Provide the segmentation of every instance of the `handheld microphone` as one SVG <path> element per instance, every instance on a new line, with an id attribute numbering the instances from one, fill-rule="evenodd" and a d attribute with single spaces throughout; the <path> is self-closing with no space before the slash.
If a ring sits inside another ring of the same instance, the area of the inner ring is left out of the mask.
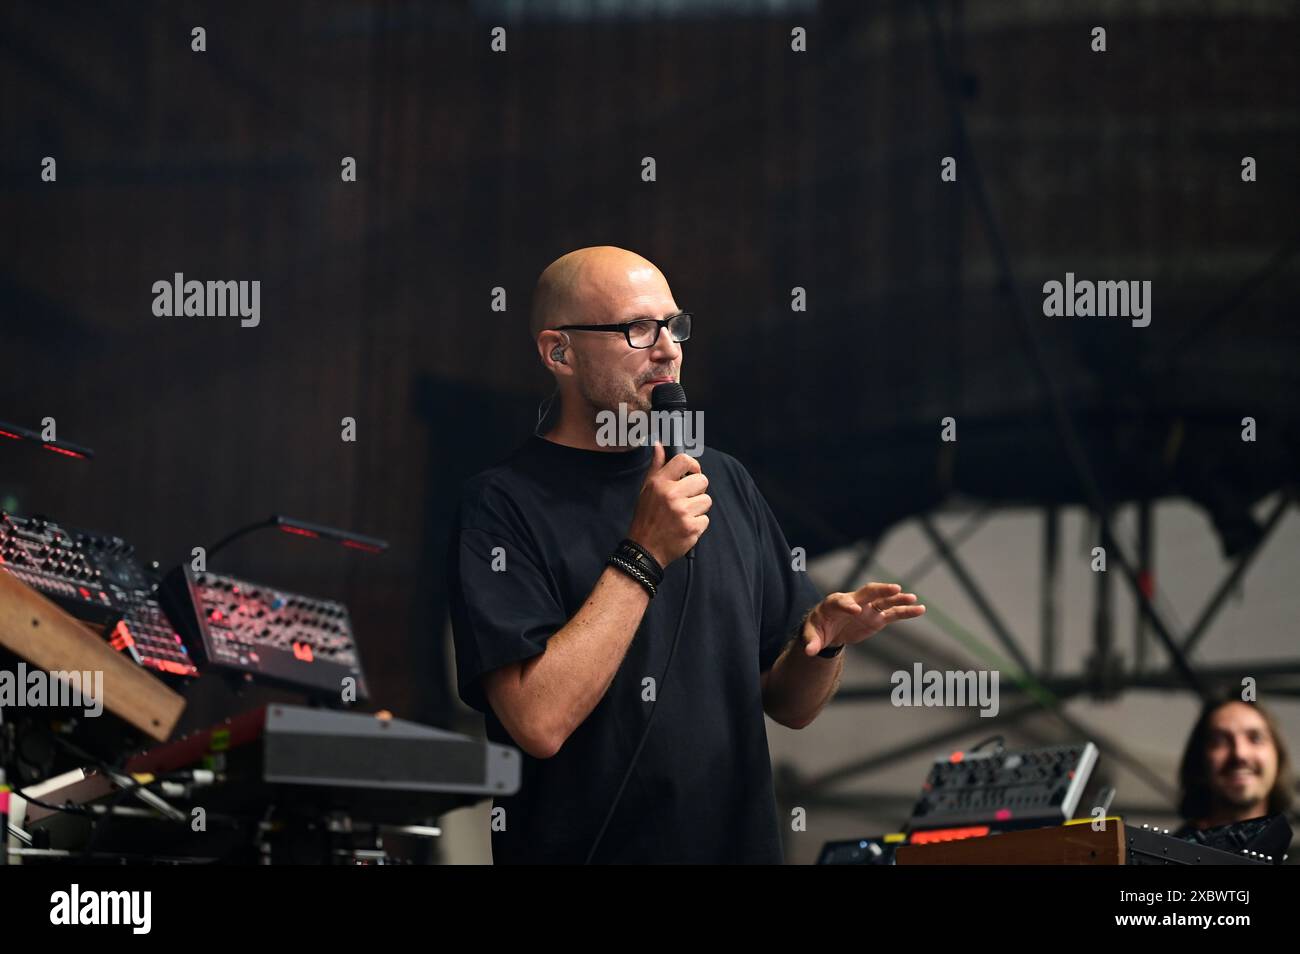
<path id="1" fill-rule="evenodd" d="M 684 438 L 685 416 L 688 411 L 688 403 L 684 389 L 680 383 L 673 382 L 658 385 L 653 388 L 651 397 L 652 411 L 664 414 L 659 419 L 668 422 L 667 433 L 669 443 L 665 443 L 665 462 L 684 451 L 681 443 Z M 688 560 L 695 560 L 695 551 L 694 547 L 685 554 Z"/>
<path id="2" fill-rule="evenodd" d="M 651 397 L 652 411 L 664 413 L 671 424 L 668 431 L 671 441 L 665 444 L 666 461 L 683 452 L 680 440 L 684 434 L 684 416 L 688 409 L 688 403 L 684 389 L 679 382 L 659 384 L 653 388 Z"/>

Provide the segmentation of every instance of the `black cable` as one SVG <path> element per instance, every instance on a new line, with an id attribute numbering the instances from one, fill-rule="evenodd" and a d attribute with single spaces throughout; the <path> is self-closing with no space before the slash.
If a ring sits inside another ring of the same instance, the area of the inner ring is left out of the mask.
<path id="1" fill-rule="evenodd" d="M 92 812 L 86 809 L 83 813 L 90 817 L 92 822 L 92 831 L 82 855 L 83 862 L 89 860 L 94 846 L 100 836 L 102 824 L 111 819 L 113 813 L 126 796 L 158 782 L 186 778 L 190 773 L 181 771 L 156 775 L 149 783 L 141 783 L 132 779 L 132 784 L 122 787 L 114 796 L 106 813 L 97 819 Z M 109 782 L 115 784 L 118 776 L 130 776 L 123 768 L 114 767 L 99 757 L 83 749 L 70 741 L 56 734 L 53 740 L 81 760 L 94 764 Z M 120 757 L 117 762 L 121 763 L 126 760 Z"/>
<path id="2" fill-rule="evenodd" d="M 179 771 L 153 776 L 143 782 L 133 778 L 130 785 L 124 786 L 117 791 L 102 816 L 93 820 L 93 827 L 82 854 L 83 864 L 92 857 L 94 847 L 100 839 L 102 830 L 113 817 L 115 812 L 127 796 L 161 782 L 186 779 L 191 778 L 193 773 L 188 771 Z"/>
<path id="3" fill-rule="evenodd" d="M 991 736 L 973 746 L 969 751 L 975 752 L 987 745 L 994 742 L 998 743 L 998 752 L 1005 750 L 1005 741 L 1004 736 L 999 734 Z"/>
<path id="4" fill-rule="evenodd" d="M 80 805 L 67 801 L 61 806 L 30 795 L 23 789 L 13 785 L 11 791 L 26 802 L 51 812 L 71 814 L 93 818 L 94 813 Z M 62 737 L 55 735 L 51 737 L 54 742 L 62 746 L 83 761 L 96 764 L 102 773 L 111 780 L 114 774 L 122 774 L 113 769 L 101 759 L 89 753 Z M 20 759 L 22 753 L 17 753 Z"/>
<path id="5" fill-rule="evenodd" d="M 85 750 L 58 734 L 52 736 L 53 741 L 84 762 L 94 765 L 110 778 L 114 775 L 127 774 L 120 768 L 115 768 L 111 766 L 101 758 Z M 119 762 L 123 762 L 125 757 L 119 757 Z"/>
<path id="6" fill-rule="evenodd" d="M 656 696 L 636 749 L 600 829 L 588 853 L 584 864 L 590 864 L 602 841 L 608 827 L 620 802 L 628 782 L 638 762 L 666 685 L 666 681 L 682 631 L 692 583 L 694 561 L 689 559 L 685 561 L 686 571 L 685 588 L 675 634 L 660 682 Z"/>
<path id="7" fill-rule="evenodd" d="M 26 801 L 25 802 L 55 813 L 65 813 L 90 817 L 94 814 L 84 807 L 68 801 L 62 806 L 47 802 L 30 795 L 18 787 L 14 787 L 11 792 Z"/>

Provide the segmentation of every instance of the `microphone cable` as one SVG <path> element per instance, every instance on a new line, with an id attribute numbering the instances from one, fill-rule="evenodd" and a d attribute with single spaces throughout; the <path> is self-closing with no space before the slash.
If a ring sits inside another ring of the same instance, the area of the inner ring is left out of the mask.
<path id="1" fill-rule="evenodd" d="M 676 628 L 666 664 L 658 686 L 659 690 L 631 760 L 600 829 L 584 861 L 584 865 L 591 864 L 619 804 L 629 780 L 637 764 L 650 730 L 661 697 L 666 686 L 666 681 L 682 631 L 692 583 L 694 560 L 690 559 L 685 561 L 686 571 L 685 588 Z"/>

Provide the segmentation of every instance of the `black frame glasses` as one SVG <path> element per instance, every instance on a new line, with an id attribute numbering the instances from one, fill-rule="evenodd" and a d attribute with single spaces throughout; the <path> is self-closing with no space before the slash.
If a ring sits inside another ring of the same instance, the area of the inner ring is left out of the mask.
<path id="1" fill-rule="evenodd" d="M 619 324 L 591 325 L 566 325 L 548 329 L 554 331 L 590 331 L 622 333 L 629 346 L 635 349 L 651 348 L 655 346 L 663 329 L 668 327 L 669 323 L 685 317 L 685 334 L 678 337 L 674 330 L 669 330 L 674 341 L 680 343 L 689 339 L 693 320 L 693 312 L 682 312 L 662 319 L 645 318 Z M 656 326 L 653 338 L 648 344 L 638 345 L 633 343 L 631 333 L 634 326 L 643 326 L 651 323 Z"/>

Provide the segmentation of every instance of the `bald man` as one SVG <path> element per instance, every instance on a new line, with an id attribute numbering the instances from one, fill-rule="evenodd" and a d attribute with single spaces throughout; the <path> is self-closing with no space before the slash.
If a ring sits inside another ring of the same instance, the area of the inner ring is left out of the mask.
<path id="1" fill-rule="evenodd" d="M 612 446 L 602 441 L 598 415 L 649 411 L 654 386 L 679 381 L 693 317 L 682 313 L 660 269 L 636 253 L 608 246 L 569 252 L 542 272 L 534 296 L 532 331 L 539 360 L 555 378 L 559 407 L 515 455 L 465 484 L 452 551 L 450 583 L 459 693 L 466 703 L 484 713 L 489 738 L 524 750 L 520 793 L 494 802 L 493 853 L 496 863 L 781 863 L 782 857 L 764 715 L 794 730 L 810 725 L 838 686 L 844 647 L 864 640 L 892 622 L 921 616 L 925 608 L 895 584 L 874 584 L 821 599 L 803 572 L 793 570 L 790 549 L 768 505 L 739 461 L 711 447 L 665 460 L 663 446 Z"/>

